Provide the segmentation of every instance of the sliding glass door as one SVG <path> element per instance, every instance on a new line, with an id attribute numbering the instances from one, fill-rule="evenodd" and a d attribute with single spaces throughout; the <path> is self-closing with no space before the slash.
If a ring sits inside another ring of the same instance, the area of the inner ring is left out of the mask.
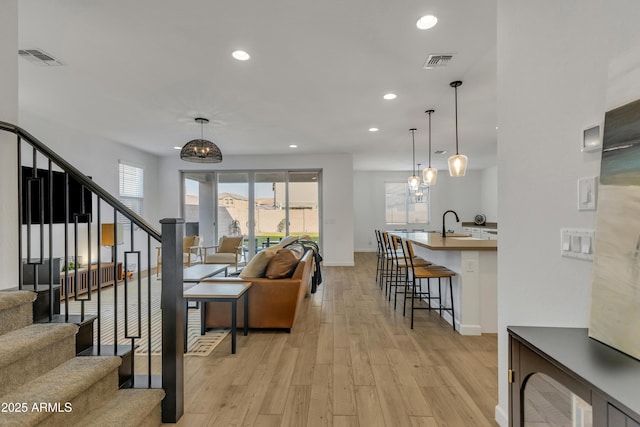
<path id="1" fill-rule="evenodd" d="M 320 193 L 321 172 L 317 170 L 311 171 L 186 171 L 182 173 L 183 199 L 182 213 L 185 220 L 185 235 L 199 235 L 206 246 L 215 245 L 222 236 L 244 236 L 245 253 L 249 258 L 257 252 L 276 243 L 285 235 L 307 236 L 320 244 Z"/>
<path id="2" fill-rule="evenodd" d="M 281 171 L 274 172 L 255 172 L 254 179 L 254 244 L 255 244 L 254 253 L 262 249 L 277 243 L 283 236 L 287 235 L 286 184 L 286 173 Z"/>
<path id="3" fill-rule="evenodd" d="M 313 241 L 318 242 L 320 233 L 319 224 L 319 172 L 315 171 L 294 171 L 288 173 L 288 227 L 287 234 L 299 236 L 306 236 Z"/>

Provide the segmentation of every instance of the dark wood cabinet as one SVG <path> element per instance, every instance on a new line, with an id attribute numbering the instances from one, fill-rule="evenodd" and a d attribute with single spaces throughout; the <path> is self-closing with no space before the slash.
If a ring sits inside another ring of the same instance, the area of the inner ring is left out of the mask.
<path id="1" fill-rule="evenodd" d="M 588 337 L 588 331 L 584 328 L 562 328 L 510 326 L 508 330 L 509 336 L 509 382 L 510 404 L 509 410 L 510 426 L 519 427 L 524 425 L 525 403 L 525 387 L 534 374 L 544 374 L 562 386 L 591 406 L 593 417 L 593 426 L 626 427 L 640 427 L 640 361 Z"/>
<path id="2" fill-rule="evenodd" d="M 88 268 L 81 268 L 77 270 L 77 278 L 76 275 L 76 270 L 72 269 L 67 274 L 69 284 L 65 286 L 65 272 L 60 273 L 60 281 L 61 287 L 60 298 L 65 299 L 65 290 L 69 289 L 68 297 L 74 297 L 78 295 L 86 294 L 91 286 L 91 291 L 95 291 L 100 287 L 112 286 L 116 281 L 114 278 L 114 273 L 118 280 L 124 279 L 122 263 L 118 263 L 115 273 L 114 272 L 114 263 L 109 262 L 100 264 L 100 274 L 98 274 L 97 264 L 93 264 Z"/>

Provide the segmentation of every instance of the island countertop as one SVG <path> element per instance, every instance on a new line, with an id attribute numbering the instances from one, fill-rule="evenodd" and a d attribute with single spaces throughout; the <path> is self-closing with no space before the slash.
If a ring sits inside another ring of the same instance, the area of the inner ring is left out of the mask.
<path id="1" fill-rule="evenodd" d="M 409 232 L 393 231 L 389 233 L 396 235 L 401 238 L 411 241 L 413 244 L 433 250 L 439 250 L 485 251 L 497 251 L 498 240 L 486 240 L 474 238 L 460 234 L 447 234 L 447 238 L 442 238 L 441 233 L 427 232 Z"/>

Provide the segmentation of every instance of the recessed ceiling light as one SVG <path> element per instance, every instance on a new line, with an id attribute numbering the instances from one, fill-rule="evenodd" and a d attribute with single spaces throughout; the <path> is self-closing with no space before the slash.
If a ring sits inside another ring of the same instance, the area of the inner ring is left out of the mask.
<path id="1" fill-rule="evenodd" d="M 438 20 L 435 16 L 431 15 L 427 15 L 422 17 L 417 21 L 416 25 L 418 29 L 424 30 L 429 29 L 435 26 L 436 25 Z"/>
<path id="2" fill-rule="evenodd" d="M 375 127 L 371 127 L 370 129 L 369 127 L 369 132 L 375 132 L 379 131 L 379 129 Z"/>
<path id="3" fill-rule="evenodd" d="M 386 100 L 392 100 L 397 98 L 397 95 L 393 93 L 388 93 L 383 96 L 383 98 Z"/>
<path id="4" fill-rule="evenodd" d="M 440 154 L 445 154 L 448 152 L 445 150 L 438 150 L 433 152 L 435 153 L 433 154 L 437 154 L 442 155 Z"/>
<path id="5" fill-rule="evenodd" d="M 181 150 L 182 148 L 183 147 L 176 146 L 172 147 L 177 150 Z"/>
<path id="6" fill-rule="evenodd" d="M 290 148 L 298 148 L 298 145 L 294 144 L 290 144 L 289 147 Z"/>
<path id="7" fill-rule="evenodd" d="M 233 52 L 232 51 L 232 56 L 236 59 L 241 61 L 245 61 L 249 59 L 250 59 L 250 55 L 246 52 L 241 50 L 237 50 Z"/>

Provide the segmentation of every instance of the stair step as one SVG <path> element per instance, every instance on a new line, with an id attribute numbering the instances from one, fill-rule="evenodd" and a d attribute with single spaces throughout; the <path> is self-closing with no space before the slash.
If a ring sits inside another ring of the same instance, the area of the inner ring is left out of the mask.
<path id="1" fill-rule="evenodd" d="M 132 361 L 133 353 L 131 345 L 118 345 L 117 352 L 115 346 L 111 345 L 101 345 L 99 353 L 97 346 L 94 345 L 79 353 L 78 356 L 116 355 L 122 359 L 122 363 L 119 368 L 118 373 L 119 378 L 118 383 L 120 388 L 130 387 L 133 383 L 132 366 Z"/>
<path id="2" fill-rule="evenodd" d="M 53 299 L 51 298 L 49 286 L 48 284 L 42 284 L 38 285 L 38 289 L 36 290 L 34 284 L 24 284 L 21 289 L 23 291 L 31 291 L 36 293 L 36 298 L 33 304 L 33 323 L 50 318 L 49 317 L 49 312 L 52 304 L 53 306 L 53 315 L 60 313 L 60 285 L 56 284 L 52 285 L 52 289 Z M 8 290 L 18 290 L 17 286 Z"/>
<path id="3" fill-rule="evenodd" d="M 86 349 L 77 355 L 80 356 L 94 356 L 103 355 L 124 357 L 133 351 L 131 345 L 118 345 L 117 352 L 116 354 L 115 350 L 115 346 L 111 345 L 100 345 L 100 351 L 98 354 L 98 349 L 95 345 Z"/>
<path id="4" fill-rule="evenodd" d="M 91 426 L 99 427 L 106 426 L 159 426 L 161 423 L 161 402 L 165 395 L 164 391 L 160 389 L 121 389 L 114 396 L 99 407 L 86 414 L 76 425 L 84 427 Z"/>
<path id="5" fill-rule="evenodd" d="M 53 318 L 50 322 L 49 319 L 43 320 L 38 323 L 64 323 L 75 324 L 79 326 L 83 326 L 87 324 L 93 323 L 97 316 L 93 314 L 85 314 L 84 316 L 71 314 L 68 316 L 68 320 L 66 319 L 64 314 L 58 314 L 53 316 Z"/>
<path id="6" fill-rule="evenodd" d="M 77 325 L 57 324 L 35 324 L 0 335 L 0 397 L 8 392 L 74 357 L 74 350 L 75 336 L 78 329 Z"/>
<path id="7" fill-rule="evenodd" d="M 93 345 L 94 339 L 94 329 L 93 324 L 97 317 L 96 315 L 90 314 L 85 314 L 84 316 L 78 315 L 69 315 L 67 319 L 64 314 L 53 315 L 53 317 L 50 321 L 47 316 L 47 318 L 40 321 L 39 323 L 65 323 L 78 325 L 79 328 L 76 337 L 76 345 L 75 347 L 77 355 L 89 348 Z"/>
<path id="8" fill-rule="evenodd" d="M 8 291 L 6 292 L 0 292 L 0 334 L 4 334 L 10 331 L 22 328 L 32 323 L 32 305 L 36 297 L 35 293 L 27 291 Z"/>
<path id="9" fill-rule="evenodd" d="M 0 419 L 0 425 L 34 425 L 45 422 L 47 426 L 65 426 L 72 425 L 94 408 L 99 407 L 105 400 L 109 400 L 117 392 L 117 369 L 121 362 L 120 357 L 110 356 L 97 356 L 95 357 L 75 357 L 46 373 L 26 383 L 1 398 L 5 402 L 24 402 L 28 411 L 20 413 L 4 413 Z M 39 411 L 41 403 L 49 404 L 49 410 Z"/>

